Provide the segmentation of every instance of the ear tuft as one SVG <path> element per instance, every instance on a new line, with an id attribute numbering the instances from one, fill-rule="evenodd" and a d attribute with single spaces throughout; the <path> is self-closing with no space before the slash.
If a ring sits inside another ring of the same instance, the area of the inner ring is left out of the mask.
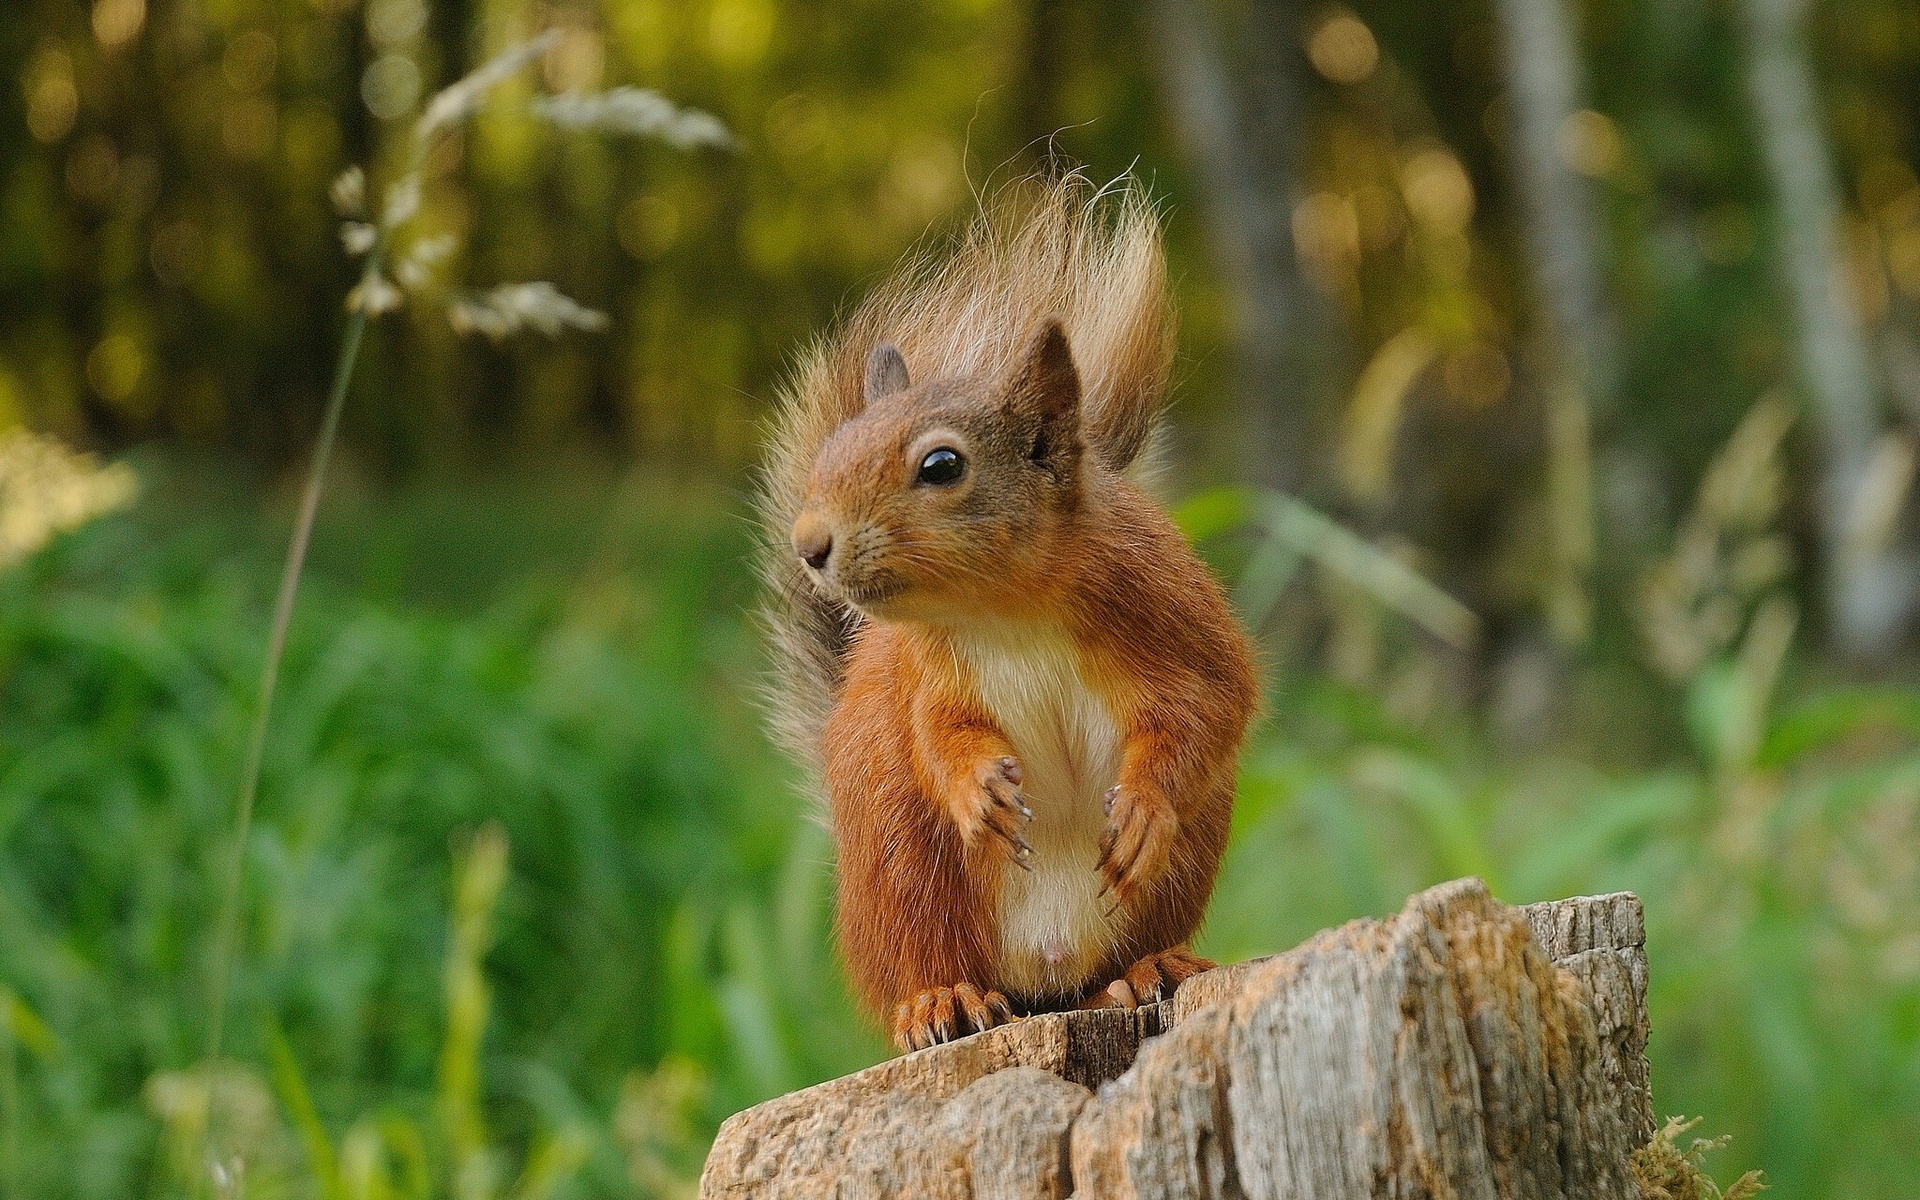
<path id="1" fill-rule="evenodd" d="M 911 384 L 907 366 L 897 346 L 890 342 L 884 342 L 877 345 L 869 355 L 866 363 L 863 396 L 863 404 L 869 405 L 876 400 L 906 390 Z"/>
<path id="2" fill-rule="evenodd" d="M 1007 397 L 1013 404 L 1037 409 L 1047 423 L 1064 422 L 1076 425 L 1080 398 L 1080 381 L 1062 324 L 1057 318 L 1048 318 L 1031 339 L 1020 363 L 1011 376 Z"/>

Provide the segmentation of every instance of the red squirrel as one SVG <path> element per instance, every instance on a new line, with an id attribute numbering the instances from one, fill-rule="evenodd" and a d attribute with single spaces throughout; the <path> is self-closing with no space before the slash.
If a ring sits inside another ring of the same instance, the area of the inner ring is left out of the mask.
<path id="1" fill-rule="evenodd" d="M 1172 333 L 1158 218 L 1135 191 L 1096 193 L 1073 175 L 987 211 L 948 257 L 911 260 L 804 359 L 780 406 L 762 497 L 770 544 L 777 726 L 825 784 L 838 855 L 838 940 L 859 998 L 905 1051 L 956 1038 L 1038 1010 L 1153 1002 L 1210 965 L 1186 947 L 1203 916 L 1228 836 L 1237 755 L 1258 694 L 1252 652 L 1218 585 L 1165 513 L 1129 476 L 1155 427 L 1171 360 Z"/>

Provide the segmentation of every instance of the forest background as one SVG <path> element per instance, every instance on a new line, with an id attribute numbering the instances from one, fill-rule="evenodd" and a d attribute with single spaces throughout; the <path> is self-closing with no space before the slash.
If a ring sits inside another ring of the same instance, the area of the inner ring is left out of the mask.
<path id="1" fill-rule="evenodd" d="M 1164 491 L 1264 642 L 1269 705 L 1245 758 L 1231 853 L 1200 948 L 1222 959 L 1270 952 L 1441 879 L 1476 872 L 1512 902 L 1631 887 L 1649 906 L 1656 1105 L 1735 1139 L 1709 1165 L 1764 1168 L 1782 1195 L 1897 1197 L 1920 1183 L 1920 690 L 1913 682 L 1920 545 L 1913 492 L 1920 395 L 1920 9 L 1902 0 L 1369 0 L 1349 6 L 1281 0 L 21 0 L 0 19 L 0 813 L 0 1192 L 8 1196 L 685 1196 L 717 1121 L 747 1103 L 873 1062 L 885 1048 L 850 1010 L 830 945 L 831 845 L 760 729 L 749 491 L 760 425 L 785 365 L 908 248 L 937 244 L 1010 177 L 1080 165 L 1098 182 L 1132 172 L 1165 211 L 1182 325 Z M 343 337 L 356 312 L 369 320 L 291 626 L 251 826 L 234 841 L 276 590 Z M 437 89 L 544 30 L 538 53 L 431 141 L 416 132 Z"/>

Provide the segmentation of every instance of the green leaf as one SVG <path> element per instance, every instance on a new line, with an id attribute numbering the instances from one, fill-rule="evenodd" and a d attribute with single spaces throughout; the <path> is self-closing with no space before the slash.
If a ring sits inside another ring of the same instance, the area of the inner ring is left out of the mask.
<path id="1" fill-rule="evenodd" d="M 548 1200 L 556 1190 L 574 1178 L 590 1156 L 594 1141 L 585 1129 L 570 1127 L 537 1139 L 519 1178 L 509 1193 L 510 1200 Z"/>
<path id="2" fill-rule="evenodd" d="M 17 994 L 8 989 L 0 988 L 0 1016 L 6 1020 L 11 1038 L 42 1059 L 49 1059 L 59 1053 L 62 1045 L 58 1036 Z"/>
<path id="3" fill-rule="evenodd" d="M 1746 701 L 1739 672 L 1733 663 L 1723 660 L 1705 666 L 1688 689 L 1685 702 L 1688 731 L 1702 756 L 1717 765 L 1724 761 L 1746 715 Z"/>
<path id="4" fill-rule="evenodd" d="M 1190 540 L 1197 542 L 1208 540 L 1250 523 L 1254 518 L 1257 493 L 1252 489 L 1241 486 L 1221 486 L 1200 491 L 1174 507 L 1171 512 L 1172 518 Z"/>
<path id="5" fill-rule="evenodd" d="M 1913 739 L 1920 739 L 1920 692 L 1909 686 L 1848 687 L 1831 690 L 1805 700 L 1770 725 L 1756 758 L 1760 766 L 1772 767 L 1788 766 L 1834 743 L 1861 734 L 1884 730 Z"/>
<path id="6" fill-rule="evenodd" d="M 326 1200 L 345 1200 L 345 1190 L 334 1145 L 315 1108 L 303 1073 L 293 1052 L 277 1022 L 270 1017 L 265 1022 L 264 1036 L 272 1066 L 271 1076 L 274 1090 L 305 1148 L 309 1166 L 321 1194 Z"/>
<path id="7" fill-rule="evenodd" d="M 1307 505 L 1285 494 L 1270 491 L 1263 498 L 1260 518 L 1271 536 L 1290 545 L 1296 552 L 1363 591 L 1383 607 L 1403 615 L 1442 640 L 1457 646 L 1470 645 L 1478 635 L 1479 620 L 1472 612 L 1400 560 Z"/>

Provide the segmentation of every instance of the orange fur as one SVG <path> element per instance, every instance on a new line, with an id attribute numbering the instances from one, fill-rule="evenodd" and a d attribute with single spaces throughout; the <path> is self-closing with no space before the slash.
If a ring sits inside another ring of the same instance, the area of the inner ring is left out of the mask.
<path id="1" fill-rule="evenodd" d="M 1147 439 L 1164 385 L 1170 341 L 1156 226 L 1144 204 L 1126 194 L 1112 222 L 1070 182 L 1048 186 L 1011 230 L 988 219 L 945 267 L 917 266 L 853 317 L 840 337 L 809 360 L 781 427 L 787 442 L 768 476 L 767 516 L 793 544 L 770 569 L 783 602 L 774 616 L 791 696 L 776 697 L 787 730 L 824 776 L 839 856 L 839 935 L 858 995 L 907 1048 L 986 1027 L 1012 1007 L 1063 1007 L 1197 969 L 1180 948 L 1201 922 L 1229 831 L 1235 757 L 1257 695 L 1250 650 L 1217 585 L 1164 513 L 1123 475 Z M 936 451 L 960 464 L 953 478 L 926 473 Z"/>
<path id="2" fill-rule="evenodd" d="M 1235 754 L 1254 702 L 1254 678 L 1244 640 L 1215 585 L 1168 520 L 1129 484 L 1113 478 L 1105 504 L 1095 505 L 1065 534 L 1077 547 L 1055 560 L 1056 586 L 1014 615 L 1065 623 L 1123 725 L 1126 757 L 1117 782 L 1173 828 L 1129 881 L 1124 927 L 1085 986 L 1105 985 L 1139 959 L 1185 942 L 1200 924 L 1229 828 Z M 874 621 L 856 639 L 843 690 L 828 725 L 825 759 L 840 854 L 839 921 L 842 948 L 864 1001 L 878 1014 L 918 992 L 963 981 L 1006 992 L 992 952 L 992 889 L 1009 865 L 989 843 L 969 848 L 949 799 L 966 781 L 955 765 L 1001 756 L 1012 748 L 977 709 L 968 710 L 967 685 L 939 628 Z M 1078 1001 L 1082 995 L 1015 996 L 1030 1008 Z M 953 723 L 932 728 L 916 712 L 950 714 Z"/>

